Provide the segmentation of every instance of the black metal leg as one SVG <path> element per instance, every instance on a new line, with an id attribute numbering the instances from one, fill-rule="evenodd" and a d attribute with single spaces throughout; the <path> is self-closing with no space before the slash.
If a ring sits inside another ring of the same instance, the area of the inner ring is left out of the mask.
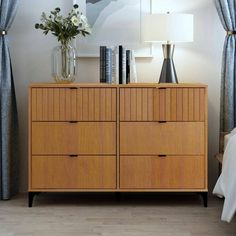
<path id="1" fill-rule="evenodd" d="M 198 193 L 200 194 L 203 200 L 203 203 L 204 207 L 208 207 L 208 193 L 206 192 L 202 192 Z"/>
<path id="2" fill-rule="evenodd" d="M 34 196 L 39 194 L 39 192 L 28 192 L 28 207 L 32 207 L 33 203 Z"/>
<path id="3" fill-rule="evenodd" d="M 119 201 L 120 201 L 120 192 L 116 192 L 115 194 L 116 196 L 116 200 Z"/>

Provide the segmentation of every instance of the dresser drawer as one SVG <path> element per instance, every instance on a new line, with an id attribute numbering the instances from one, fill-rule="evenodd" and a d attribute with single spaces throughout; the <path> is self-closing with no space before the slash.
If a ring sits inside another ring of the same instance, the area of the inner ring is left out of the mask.
<path id="1" fill-rule="evenodd" d="M 163 87 L 159 87 L 155 88 L 120 88 L 120 121 L 204 121 L 206 117 L 205 107 L 206 99 L 205 88 L 193 87 L 189 88 Z"/>
<path id="2" fill-rule="evenodd" d="M 89 189 L 112 189 L 116 188 L 116 156 L 80 156 L 76 157 L 64 156 L 32 156 L 31 160 L 32 174 L 31 179 L 32 189 Z"/>
<path id="3" fill-rule="evenodd" d="M 74 87 L 70 88 L 31 88 L 31 101 L 32 121 L 69 121 L 73 120 L 80 121 L 116 121 L 116 88 L 77 88 Z"/>
<path id="4" fill-rule="evenodd" d="M 204 188 L 205 183 L 204 180 L 205 175 L 204 160 L 204 156 L 168 156 L 164 157 L 152 156 L 120 156 L 120 188 L 127 189 L 193 189 Z"/>
<path id="5" fill-rule="evenodd" d="M 116 154 L 116 122 L 80 122 L 76 123 L 62 122 L 32 122 L 32 155 L 57 155 L 78 154 L 87 155 L 91 154 L 112 155 Z"/>
<path id="6" fill-rule="evenodd" d="M 204 138 L 204 122 L 168 122 L 164 123 L 154 122 L 120 122 L 120 155 L 154 155 L 158 154 L 181 155 L 202 155 L 205 153 Z"/>

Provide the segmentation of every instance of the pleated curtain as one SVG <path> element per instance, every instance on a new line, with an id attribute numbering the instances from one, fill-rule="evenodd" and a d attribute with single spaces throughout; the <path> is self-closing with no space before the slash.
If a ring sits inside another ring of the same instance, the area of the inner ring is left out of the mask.
<path id="1" fill-rule="evenodd" d="M 236 0 L 215 0 L 215 4 L 222 24 L 226 32 L 226 36 L 224 46 L 223 54 L 222 71 L 221 94 L 221 105 L 220 124 L 220 128 L 221 132 L 228 132 L 232 130 L 232 129 L 236 127 L 236 63 L 236 4 Z"/>
<path id="2" fill-rule="evenodd" d="M 8 33 L 15 17 L 19 0 L 0 0 L 0 81 L 1 85 L 0 98 L 0 198 L 3 200 L 7 200 L 18 191 L 18 157 L 18 127 L 17 110 L 13 76 L 10 56 L 9 49 L 9 45 L 7 33 Z"/>

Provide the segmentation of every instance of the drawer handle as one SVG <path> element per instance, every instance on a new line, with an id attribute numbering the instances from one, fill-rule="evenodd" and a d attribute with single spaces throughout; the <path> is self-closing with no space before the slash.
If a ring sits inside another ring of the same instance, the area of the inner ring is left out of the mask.
<path id="1" fill-rule="evenodd" d="M 160 123 L 167 123 L 167 121 L 157 121 Z"/>
<path id="2" fill-rule="evenodd" d="M 165 87 L 157 87 L 157 89 L 162 89 L 163 90 L 168 88 Z"/>
<path id="3" fill-rule="evenodd" d="M 70 87 L 69 89 L 73 90 L 78 89 L 78 87 Z"/>
<path id="4" fill-rule="evenodd" d="M 167 156 L 168 155 L 158 155 L 158 157 L 162 157 L 163 158 Z"/>
<path id="5" fill-rule="evenodd" d="M 68 156 L 73 158 L 74 157 L 78 157 L 78 155 L 74 154 Z"/>
<path id="6" fill-rule="evenodd" d="M 69 123 L 78 123 L 78 121 L 69 121 Z"/>

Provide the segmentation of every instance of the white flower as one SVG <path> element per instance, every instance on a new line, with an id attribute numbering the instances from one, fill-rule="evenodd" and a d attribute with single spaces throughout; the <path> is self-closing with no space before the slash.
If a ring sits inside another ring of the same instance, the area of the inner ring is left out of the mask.
<path id="1" fill-rule="evenodd" d="M 81 14 L 80 18 L 83 23 L 87 23 L 87 19 L 86 16 L 82 15 Z"/>
<path id="2" fill-rule="evenodd" d="M 78 18 L 75 16 L 74 15 L 71 19 L 71 23 L 72 22 L 74 26 L 79 26 L 79 22 L 80 23 Z"/>

